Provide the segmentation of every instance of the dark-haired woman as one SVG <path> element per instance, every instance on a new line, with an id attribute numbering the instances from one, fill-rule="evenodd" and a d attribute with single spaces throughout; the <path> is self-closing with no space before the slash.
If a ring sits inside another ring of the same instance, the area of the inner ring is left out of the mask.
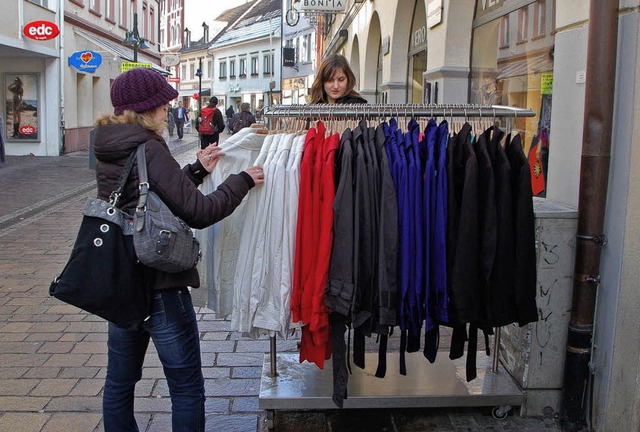
<path id="1" fill-rule="evenodd" d="M 311 104 L 364 104 L 368 101 L 359 95 L 354 89 L 356 84 L 356 78 L 347 61 L 342 55 L 334 54 L 326 58 L 321 64 L 311 89 Z"/>

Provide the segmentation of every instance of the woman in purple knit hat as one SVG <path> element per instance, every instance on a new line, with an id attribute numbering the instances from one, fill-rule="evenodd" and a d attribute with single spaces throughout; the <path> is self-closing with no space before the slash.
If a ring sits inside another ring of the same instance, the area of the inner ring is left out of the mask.
<path id="1" fill-rule="evenodd" d="M 171 154 L 162 136 L 166 128 L 168 104 L 179 95 L 158 72 L 145 68 L 135 68 L 119 76 L 112 84 L 111 97 L 114 113 L 97 118 L 95 144 L 98 197 L 108 201 L 110 193 L 117 188 L 119 176 L 128 158 L 141 144 L 146 143 L 146 156 L 150 189 L 156 193 L 178 217 L 194 228 L 205 228 L 231 214 L 251 188 L 264 182 L 262 167 L 250 167 L 238 174 L 231 175 L 210 195 L 203 195 L 197 187 L 214 168 L 223 154 L 218 146 L 210 146 L 198 152 L 198 161 L 181 169 Z M 134 330 L 120 328 L 110 322 L 108 326 L 108 363 L 103 399 L 103 419 L 105 432 L 139 431 L 134 416 L 134 391 L 136 383 L 141 379 L 144 359 L 150 338 L 154 343 L 168 383 L 172 407 L 172 431 L 205 431 L 205 397 L 197 323 L 188 287 L 199 288 L 199 277 L 196 268 L 175 274 L 144 267 L 144 288 L 153 293 L 149 317 Z M 135 163 L 119 201 L 119 208 L 132 215 L 138 198 L 138 171 Z"/>

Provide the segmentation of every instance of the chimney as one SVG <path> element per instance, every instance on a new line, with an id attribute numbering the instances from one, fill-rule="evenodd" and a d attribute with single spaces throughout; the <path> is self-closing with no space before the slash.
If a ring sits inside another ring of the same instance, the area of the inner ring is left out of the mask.
<path id="1" fill-rule="evenodd" d="M 209 26 L 204 22 L 202 23 L 203 31 L 203 40 L 206 45 L 209 41 Z"/>
<path id="2" fill-rule="evenodd" d="M 186 47 L 190 47 L 191 43 L 191 31 L 187 28 L 186 27 L 184 31 L 185 33 L 185 45 Z"/>

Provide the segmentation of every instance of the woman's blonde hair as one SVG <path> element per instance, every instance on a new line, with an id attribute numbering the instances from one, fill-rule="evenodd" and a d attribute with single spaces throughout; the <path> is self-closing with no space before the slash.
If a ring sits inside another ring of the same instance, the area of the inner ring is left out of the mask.
<path id="1" fill-rule="evenodd" d="M 327 96 L 324 87 L 324 83 L 331 80 L 331 79 L 337 70 L 342 70 L 347 78 L 347 85 L 345 95 L 360 97 L 359 93 L 354 90 L 356 83 L 356 78 L 345 57 L 338 54 L 332 54 L 321 63 L 311 88 L 311 104 L 323 103 L 327 103 Z"/>
<path id="2" fill-rule="evenodd" d="M 166 122 L 157 120 L 151 115 L 152 111 L 147 111 L 139 113 L 129 110 L 125 110 L 122 115 L 108 114 L 99 116 L 96 121 L 96 126 L 104 126 L 114 124 L 130 124 L 132 125 L 137 124 L 161 136 L 167 127 Z"/>

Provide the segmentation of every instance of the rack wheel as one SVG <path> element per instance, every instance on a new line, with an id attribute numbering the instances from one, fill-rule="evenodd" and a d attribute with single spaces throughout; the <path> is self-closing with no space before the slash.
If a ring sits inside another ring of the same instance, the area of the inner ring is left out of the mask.
<path id="1" fill-rule="evenodd" d="M 495 419 L 502 420 L 506 418 L 507 417 L 509 412 L 512 408 L 511 406 L 497 406 L 492 409 L 492 415 Z"/>
<path id="2" fill-rule="evenodd" d="M 275 411 L 273 410 L 266 410 L 266 423 L 268 430 L 273 430 L 274 428 L 274 423 Z"/>

